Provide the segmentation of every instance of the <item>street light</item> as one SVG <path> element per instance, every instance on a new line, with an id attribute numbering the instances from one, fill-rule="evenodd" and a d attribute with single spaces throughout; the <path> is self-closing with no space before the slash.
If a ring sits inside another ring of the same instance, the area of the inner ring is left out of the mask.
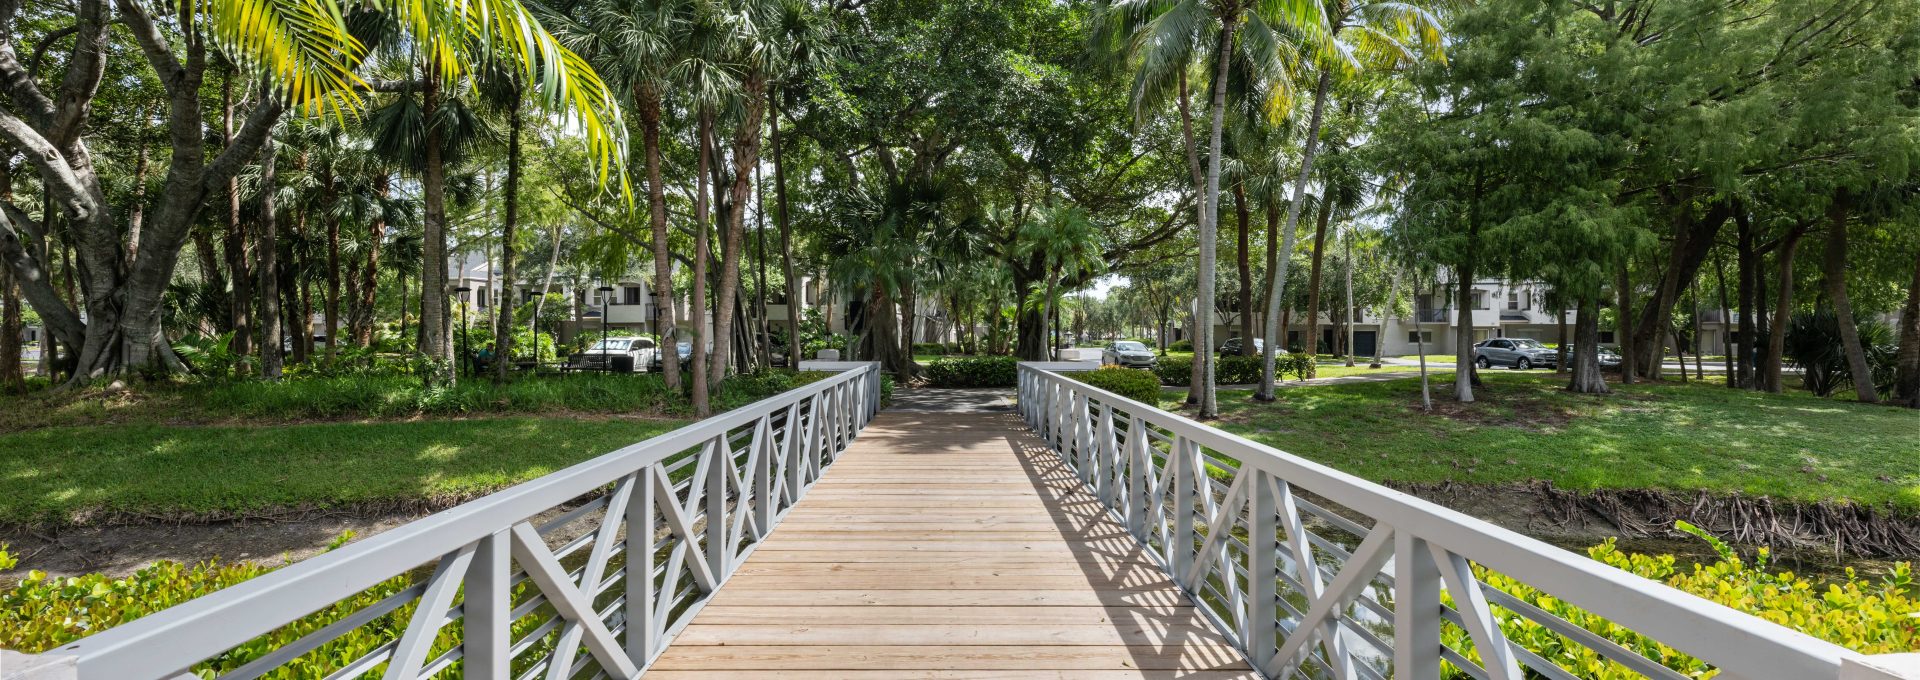
<path id="1" fill-rule="evenodd" d="M 602 321 L 603 331 L 600 343 L 602 350 L 602 370 L 606 372 L 613 371 L 607 354 L 608 350 L 608 320 L 610 309 L 611 295 L 615 288 L 609 286 L 600 286 L 597 290 L 602 296 L 603 307 L 602 312 Z"/>
<path id="2" fill-rule="evenodd" d="M 460 307 L 461 319 L 461 351 L 462 355 L 461 364 L 467 367 L 467 375 L 472 376 L 471 363 L 470 342 L 468 338 L 470 332 L 470 328 L 467 315 L 468 305 L 461 301 Z M 455 289 L 456 295 L 456 300 L 460 300 L 463 295 L 473 290 L 468 286 L 460 286 Z"/>

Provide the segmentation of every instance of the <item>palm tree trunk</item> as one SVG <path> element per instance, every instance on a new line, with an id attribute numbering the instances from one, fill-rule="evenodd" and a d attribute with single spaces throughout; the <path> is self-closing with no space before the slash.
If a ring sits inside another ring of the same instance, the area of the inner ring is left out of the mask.
<path id="1" fill-rule="evenodd" d="M 497 384 L 505 383 L 513 362 L 512 342 L 514 333 L 513 314 L 514 307 L 509 294 L 516 280 L 516 253 L 518 194 L 522 160 L 521 138 L 523 125 L 520 93 L 516 87 L 514 103 L 508 113 L 508 153 L 504 193 L 504 211 L 500 243 L 502 294 L 494 301 L 499 313 L 495 331 L 495 345 L 492 362 L 493 381 Z M 535 338 L 536 359 L 539 341 Z"/>
<path id="2" fill-rule="evenodd" d="M 1191 96 L 1189 84 L 1185 69 L 1178 71 L 1178 95 L 1176 100 L 1182 126 L 1182 135 L 1190 172 L 1196 196 L 1196 225 L 1204 230 L 1209 208 L 1206 190 L 1207 186 L 1204 169 L 1199 152 L 1191 107 Z M 1186 403 L 1197 405 L 1201 403 L 1206 365 L 1200 358 L 1212 349 L 1205 345 L 1206 337 L 1201 331 L 1203 315 L 1196 304 L 1191 321 L 1191 340 L 1195 346 L 1196 356 L 1191 365 L 1191 375 Z"/>
<path id="3" fill-rule="evenodd" d="M 355 331 L 355 344 L 363 348 L 371 346 L 373 325 L 376 317 L 377 284 L 381 252 L 387 224 L 383 215 L 377 217 L 369 223 L 368 251 L 362 275 L 360 291 L 360 312 Z M 391 176 L 383 171 L 373 177 L 373 189 L 376 196 L 384 201 L 390 189 Z M 404 300 L 401 307 L 404 320 L 407 307 Z M 404 321 L 400 337 L 405 338 Z M 399 277 L 402 281 L 404 291 L 404 277 Z"/>
<path id="4" fill-rule="evenodd" d="M 690 307 L 694 333 L 691 374 L 693 379 L 692 396 L 696 416 L 703 418 L 711 414 L 709 399 L 708 346 L 712 341 L 705 318 L 707 279 L 711 229 L 708 222 L 710 210 L 707 185 L 713 145 L 711 140 L 712 112 L 703 107 L 698 116 L 697 131 L 697 158 L 694 226 L 696 234 L 695 243 L 692 299 Z"/>
<path id="5" fill-rule="evenodd" d="M 664 383 L 670 391 L 678 392 L 681 388 L 681 370 L 677 349 L 676 300 L 673 294 L 668 221 L 662 169 L 662 152 L 660 140 L 661 120 L 661 105 L 659 93 L 649 84 L 634 87 L 634 96 L 640 120 L 646 170 L 650 223 L 653 241 L 654 287 L 657 323 L 658 347 L 662 354 L 662 366 Z M 557 253 L 558 241 L 556 237 L 555 246 Z"/>
<path id="6" fill-rule="evenodd" d="M 1331 214 L 1331 203 L 1323 195 L 1320 199 L 1319 211 L 1316 223 L 1307 294 L 1306 326 L 1303 334 L 1304 352 L 1310 356 L 1317 356 L 1320 352 L 1320 325 L 1323 260 L 1328 226 Z"/>
<path id="7" fill-rule="evenodd" d="M 448 263 L 445 198 L 445 169 L 441 152 L 442 132 L 435 122 L 440 98 L 439 85 L 434 74 L 439 70 L 429 64 L 423 94 L 423 118 L 428 122 L 424 142 L 424 170 L 422 174 L 422 193 L 424 206 L 420 309 L 421 341 L 417 350 L 431 362 L 424 379 L 430 385 L 452 385 L 456 378 L 452 365 L 451 347 L 447 340 L 447 271 Z"/>
<path id="8" fill-rule="evenodd" d="M 274 185 L 277 146 L 270 135 L 260 149 L 261 179 L 261 213 L 259 221 L 258 257 L 261 335 L 260 352 L 263 376 L 271 380 L 280 378 L 283 370 L 280 286 L 277 258 L 277 229 L 275 212 Z"/>
<path id="9" fill-rule="evenodd" d="M 1245 194 L 1244 181 L 1236 182 L 1233 188 L 1238 226 L 1237 272 L 1239 277 L 1238 309 L 1241 344 L 1239 355 L 1250 356 L 1254 354 L 1253 329 L 1253 304 L 1250 250 L 1250 214 Z"/>
<path id="10" fill-rule="evenodd" d="M 1232 46 L 1239 18 L 1236 14 L 1229 14 L 1223 21 L 1217 53 L 1218 67 L 1212 87 L 1211 124 L 1206 190 L 1202 196 L 1206 208 L 1200 230 L 1200 248 L 1198 310 L 1202 320 L 1200 334 L 1206 341 L 1204 345 L 1197 345 L 1196 361 L 1203 363 L 1202 374 L 1203 384 L 1197 417 L 1203 420 L 1216 417 L 1218 411 L 1214 364 L 1213 315 L 1215 311 L 1215 287 L 1222 150 L 1227 84 L 1231 62 Z"/>
<path id="11" fill-rule="evenodd" d="M 334 210 L 329 209 L 326 218 L 327 260 L 326 285 L 323 304 L 324 322 L 328 344 L 326 354 L 329 364 L 333 360 L 341 343 L 339 331 L 342 278 L 340 268 L 340 221 Z M 336 191 L 335 179 L 329 169 L 323 182 L 325 202 L 331 204 Z"/>
<path id="12" fill-rule="evenodd" d="M 1851 197 L 1846 191 L 1838 192 L 1829 210 L 1829 222 L 1827 245 L 1824 262 L 1826 292 L 1836 315 L 1844 353 L 1850 370 L 1857 400 L 1864 403 L 1877 403 L 1879 398 L 1852 311 L 1846 281 L 1848 238 L 1847 223 L 1850 217 Z M 1774 321 L 1775 326 L 1785 327 L 1787 314 L 1778 314 Z M 1783 279 L 1790 278 L 1790 272 Z M 1790 284 L 1782 283 L 1783 288 Z"/>
<path id="13" fill-rule="evenodd" d="M 1327 88 L 1332 82 L 1332 76 L 1322 70 L 1317 85 L 1313 86 L 1313 112 L 1308 118 L 1308 143 L 1300 155 L 1300 177 L 1294 178 L 1294 197 L 1286 206 L 1286 225 L 1280 228 L 1284 238 L 1277 254 L 1269 254 L 1267 273 L 1267 350 L 1260 354 L 1260 388 L 1254 391 L 1254 401 L 1273 401 L 1273 353 L 1281 351 L 1281 342 L 1286 342 L 1286 322 L 1292 313 L 1292 307 L 1280 309 L 1286 302 L 1286 270 L 1294 258 L 1294 241 L 1300 229 L 1300 208 L 1308 195 L 1308 179 L 1313 176 L 1313 154 L 1319 150 L 1319 128 L 1327 107 Z M 1270 233 L 1266 240 L 1274 240 Z"/>

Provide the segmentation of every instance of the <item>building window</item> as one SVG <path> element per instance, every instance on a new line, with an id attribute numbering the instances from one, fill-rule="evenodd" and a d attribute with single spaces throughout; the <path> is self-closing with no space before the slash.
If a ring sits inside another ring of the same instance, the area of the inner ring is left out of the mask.
<path id="1" fill-rule="evenodd" d="M 481 288 L 476 290 L 477 298 L 477 306 L 481 308 L 485 308 L 489 306 L 490 293 L 490 289 L 486 288 Z"/>
<path id="2" fill-rule="evenodd" d="M 1487 302 L 1487 296 L 1485 291 L 1477 290 L 1473 290 L 1471 296 L 1471 309 L 1490 309 Z"/>
<path id="3" fill-rule="evenodd" d="M 637 305 L 642 304 L 642 289 L 638 286 L 623 286 L 621 305 Z"/>
<path id="4" fill-rule="evenodd" d="M 1429 343 L 1433 342 L 1432 331 L 1410 331 L 1408 334 L 1408 343 Z"/>
<path id="5" fill-rule="evenodd" d="M 1520 299 L 1520 293 L 1516 290 L 1509 290 L 1507 298 L 1507 310 L 1518 310 L 1522 309 Z"/>

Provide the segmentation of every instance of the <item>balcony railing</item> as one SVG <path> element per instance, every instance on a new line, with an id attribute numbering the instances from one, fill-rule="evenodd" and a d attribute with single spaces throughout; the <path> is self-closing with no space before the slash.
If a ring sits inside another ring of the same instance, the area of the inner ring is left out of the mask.
<path id="1" fill-rule="evenodd" d="M 1444 662 L 1474 678 L 1570 680 L 1584 675 L 1561 664 L 1578 648 L 1590 650 L 1615 673 L 1673 680 L 1689 677 L 1641 653 L 1652 645 L 1624 646 L 1481 580 L 1493 572 L 1712 665 L 1723 678 L 1910 680 L 1920 676 L 1912 655 L 1869 657 L 1631 574 L 1454 511 L 1030 365 L 1021 365 L 1018 406 L 1028 422 L 1258 670 L 1268 677 L 1407 678 L 1439 678 Z M 1505 637 L 1502 624 L 1524 620 L 1548 633 L 1523 641 Z M 1551 638 L 1558 651 L 1530 641 Z"/>
<path id="2" fill-rule="evenodd" d="M 63 646 L 36 660 L 76 661 L 79 680 L 174 678 L 209 661 L 222 668 L 214 677 L 245 680 L 279 672 L 295 677 L 360 678 L 383 666 L 387 680 L 434 677 L 460 663 L 465 678 L 575 677 L 592 667 L 608 677 L 633 678 L 666 647 L 876 413 L 880 388 L 877 364 L 861 364 L 835 376 L 636 444 Z M 397 577 L 413 581 L 354 611 L 339 610 Z M 381 642 L 364 653 L 328 645 L 355 631 Z M 266 639 L 289 640 L 263 652 L 253 647 Z M 325 623 L 302 618 L 329 609 Z"/>

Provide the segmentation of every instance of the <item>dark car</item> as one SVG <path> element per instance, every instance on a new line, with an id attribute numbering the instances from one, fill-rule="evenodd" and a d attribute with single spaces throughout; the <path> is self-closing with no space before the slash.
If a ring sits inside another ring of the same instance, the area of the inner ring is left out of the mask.
<path id="1" fill-rule="evenodd" d="M 1102 349 L 1101 365 L 1114 365 L 1135 368 L 1152 368 L 1156 363 L 1157 359 L 1151 350 L 1142 342 L 1122 340 L 1111 343 Z"/>
<path id="2" fill-rule="evenodd" d="M 1605 346 L 1601 346 L 1596 349 L 1600 367 L 1604 370 L 1618 369 L 1622 363 L 1622 358 L 1615 348 Z M 1565 347 L 1569 362 L 1571 363 L 1575 354 L 1575 346 L 1570 344 Z"/>
<path id="3" fill-rule="evenodd" d="M 1229 355 L 1237 355 L 1241 353 L 1243 344 L 1242 338 L 1236 337 L 1224 342 L 1218 349 L 1218 354 Z M 1264 353 L 1264 342 L 1262 338 L 1253 338 L 1253 354 L 1258 355 Z"/>
<path id="4" fill-rule="evenodd" d="M 1528 370 L 1535 367 L 1557 367 L 1558 351 L 1535 340 L 1524 338 L 1494 338 L 1475 344 L 1474 351 L 1476 365 L 1484 369 L 1496 365 L 1507 366 L 1520 370 Z"/>
<path id="5" fill-rule="evenodd" d="M 679 358 L 681 371 L 689 370 L 692 351 L 691 342 L 681 342 L 676 344 L 677 353 Z M 655 352 L 650 369 L 653 372 L 661 372 L 664 367 L 664 352 Z"/>

